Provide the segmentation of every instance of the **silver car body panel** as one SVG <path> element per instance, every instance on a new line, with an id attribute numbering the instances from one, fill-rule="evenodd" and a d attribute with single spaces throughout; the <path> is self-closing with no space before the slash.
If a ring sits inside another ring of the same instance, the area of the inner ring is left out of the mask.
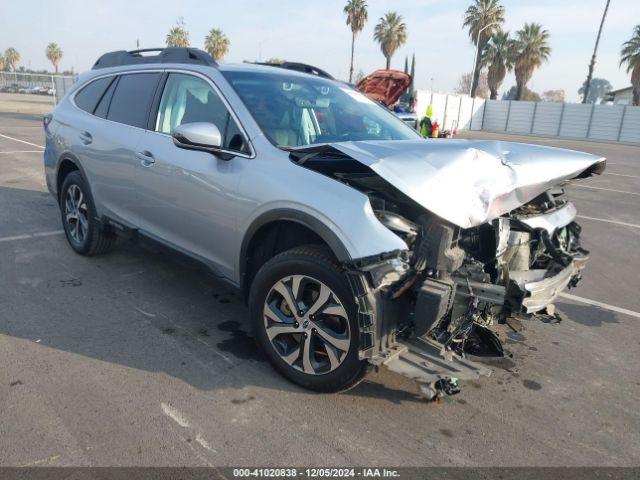
<path id="1" fill-rule="evenodd" d="M 550 147 L 497 141 L 445 140 L 387 142 L 371 141 L 337 143 L 332 145 L 345 154 L 366 165 L 391 184 L 429 211 L 462 228 L 474 227 L 492 220 L 526 203 L 552 187 L 575 177 L 598 162 L 605 162 L 604 158 L 584 153 Z"/>
<path id="2" fill-rule="evenodd" d="M 84 74 L 55 110 L 54 121 L 48 134 L 45 167 L 47 183 L 52 193 L 57 194 L 56 176 L 60 161 L 68 155 L 77 160 L 94 191 L 95 206 L 99 216 L 106 215 L 202 260 L 219 274 L 239 285 L 242 272 L 241 247 L 253 224 L 270 211 L 286 209 L 296 211 L 319 222 L 344 248 L 338 259 L 344 261 L 408 248 L 406 243 L 378 221 L 365 194 L 320 174 L 297 166 L 289 160 L 289 154 L 273 145 L 264 135 L 240 99 L 217 68 L 194 65 L 176 69 L 161 65 L 163 71 L 193 74 L 211 82 L 246 135 L 251 155 L 239 154 L 229 161 L 208 153 L 182 149 L 174 145 L 169 135 L 136 128 L 97 117 L 82 110 L 73 103 L 74 94 L 89 81 L 103 76 L 157 70 L 159 65 L 150 64 L 145 69 L 139 66 L 102 69 Z M 93 145 L 104 145 L 101 150 L 85 155 L 80 136 L 82 129 L 92 131 Z M 145 166 L 132 152 L 147 151 L 153 153 L 155 163 Z M 127 148 L 100 139 L 110 138 L 119 133 L 127 143 Z M 243 65 L 231 68 L 274 70 L 270 67 Z M 283 75 L 305 75 L 297 72 L 283 71 Z M 103 186 L 115 191 L 105 193 Z"/>
<path id="3" fill-rule="evenodd" d="M 519 218 L 520 221 L 533 229 L 541 228 L 547 231 L 551 236 L 555 231 L 556 229 L 564 227 L 570 223 L 575 219 L 577 211 L 575 205 L 568 201 L 562 208 L 548 213 Z"/>

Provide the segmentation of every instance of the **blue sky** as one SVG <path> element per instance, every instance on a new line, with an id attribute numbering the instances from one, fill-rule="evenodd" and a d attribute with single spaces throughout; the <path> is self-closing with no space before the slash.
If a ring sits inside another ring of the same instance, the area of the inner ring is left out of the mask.
<path id="1" fill-rule="evenodd" d="M 77 71 L 87 70 L 98 56 L 107 50 L 134 49 L 138 38 L 142 47 L 162 46 L 167 32 L 180 16 L 184 17 L 193 46 L 202 47 L 204 37 L 210 28 L 221 28 L 231 40 L 231 49 L 225 61 L 235 62 L 276 57 L 315 64 L 342 79 L 348 76 L 350 36 L 342 10 L 345 0 L 191 0 L 172 2 L 122 0 L 102 1 L 87 0 L 23 1 L 3 1 L 0 34 L 0 51 L 12 45 L 21 53 L 22 64 L 36 69 L 48 66 L 44 51 L 47 42 L 56 41 L 64 50 L 62 69 L 73 67 Z M 452 91 L 461 74 L 470 71 L 474 52 L 467 33 L 462 27 L 462 18 L 470 0 L 369 0 L 369 21 L 356 42 L 356 71 L 360 69 L 367 73 L 384 66 L 384 59 L 372 37 L 375 23 L 387 10 L 396 10 L 404 17 L 408 27 L 408 42 L 393 58 L 392 67 L 403 69 L 405 56 L 415 53 L 417 65 L 416 80 L 418 88 L 430 88 L 432 77 L 435 90 Z M 539 92 L 550 89 L 565 89 L 568 100 L 578 100 L 577 89 L 585 78 L 605 0 L 502 0 L 507 12 L 506 30 L 515 31 L 527 20 L 542 23 L 551 32 L 552 60 L 534 74 L 530 87 Z M 595 75 L 609 79 L 616 89 L 629 86 L 629 77 L 618 66 L 620 45 L 631 36 L 634 25 L 640 22 L 640 0 L 612 0 L 599 52 Z M 511 74 L 505 81 L 503 89 L 512 85 L 514 80 Z"/>

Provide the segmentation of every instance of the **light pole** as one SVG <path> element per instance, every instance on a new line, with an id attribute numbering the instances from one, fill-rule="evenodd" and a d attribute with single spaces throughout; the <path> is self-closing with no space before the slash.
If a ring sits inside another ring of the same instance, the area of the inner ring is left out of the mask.
<path id="1" fill-rule="evenodd" d="M 477 35 L 476 42 L 476 47 L 474 56 L 472 74 L 470 84 L 469 96 L 471 96 L 473 87 L 473 79 L 475 78 L 476 68 L 476 64 L 479 51 L 479 42 L 480 34 L 486 29 L 493 26 L 498 25 L 498 22 L 492 22 L 479 30 Z"/>

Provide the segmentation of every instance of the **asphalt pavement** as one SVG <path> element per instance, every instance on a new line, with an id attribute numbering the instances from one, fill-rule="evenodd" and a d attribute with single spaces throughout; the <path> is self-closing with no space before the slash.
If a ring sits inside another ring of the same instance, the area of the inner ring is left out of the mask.
<path id="1" fill-rule="evenodd" d="M 285 466 L 289 465 L 488 466 L 636 466 L 640 464 L 640 312 L 639 279 L 640 201 L 640 147 L 469 132 L 467 136 L 548 144 L 607 156 L 609 164 L 606 173 L 569 189 L 584 229 L 584 245 L 593 254 L 582 283 L 556 304 L 565 318 L 558 325 L 528 320 L 503 333 L 513 362 L 496 367 L 491 377 L 463 384 L 463 392 L 436 405 L 423 402 L 414 383 L 382 369 L 350 392 L 334 395 L 313 394 L 289 383 L 272 370 L 247 334 L 247 308 L 225 286 L 201 269 L 176 256 L 148 245 L 127 242 L 108 255 L 88 258 L 73 254 L 61 232 L 59 212 L 44 183 L 42 154 L 43 134 L 40 120 L 33 116 L 0 114 L 0 402 L 0 465 L 105 466 Z"/>

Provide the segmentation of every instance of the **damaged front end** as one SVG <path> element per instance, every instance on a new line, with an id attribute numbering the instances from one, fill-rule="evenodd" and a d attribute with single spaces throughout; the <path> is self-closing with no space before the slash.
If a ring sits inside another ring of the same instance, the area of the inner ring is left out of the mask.
<path id="1" fill-rule="evenodd" d="M 556 192 L 547 192 L 521 208 L 482 226 L 462 229 L 426 213 L 412 221 L 388 210 L 374 210 L 380 221 L 407 241 L 410 249 L 348 263 L 350 276 L 359 293 L 360 311 L 365 312 L 361 340 L 364 356 L 377 365 L 384 365 L 419 382 L 424 390 L 433 393 L 437 380 L 471 379 L 490 372 L 471 360 L 481 357 L 503 357 L 503 345 L 492 327 L 506 322 L 509 317 L 532 318 L 538 315 L 553 315 L 553 301 L 564 288 L 575 286 L 588 259 L 588 252 L 580 246 L 580 226 L 574 221 L 575 209 L 560 190 Z"/>
<path id="2" fill-rule="evenodd" d="M 489 369 L 470 360 L 476 357 L 500 357 L 504 354 L 502 344 L 492 328 L 513 316 L 554 315 L 552 301 L 566 288 L 576 286 L 589 255 L 580 245 L 581 228 L 575 221 L 576 209 L 566 198 L 563 188 L 538 182 L 535 188 L 524 184 L 491 199 L 483 208 L 488 218 L 454 222 L 432 212 L 413 195 L 406 194 L 391 183 L 396 177 L 383 178 L 380 165 L 377 171 L 335 147 L 315 148 L 291 154 L 292 161 L 349 185 L 366 194 L 378 221 L 404 240 L 408 248 L 346 262 L 345 266 L 359 307 L 360 337 L 360 356 L 418 381 L 427 397 L 444 391 L 455 393 L 457 379 L 471 379 L 490 373 Z M 601 173 L 605 165 L 602 158 L 593 166 L 589 163 L 572 177 Z M 514 207 L 514 198 L 528 199 L 506 212 L 505 202 Z M 461 214 L 460 204 L 451 209 Z"/>
<path id="3" fill-rule="evenodd" d="M 510 316 L 529 317 L 541 314 L 553 314 L 552 303 L 563 289 L 577 285 L 589 254 L 580 245 L 580 226 L 574 222 L 575 208 L 566 199 L 562 190 L 547 192 L 520 208 L 487 224 L 469 229 L 457 229 L 453 227 L 441 227 L 453 232 L 445 240 L 440 250 L 450 257 L 453 251 L 460 260 L 452 269 L 433 268 L 431 275 L 427 275 L 419 289 L 412 321 L 416 335 L 428 335 L 443 345 L 446 350 L 450 349 L 462 354 L 477 356 L 502 356 L 503 352 L 500 342 L 490 329 L 493 325 L 505 322 Z"/>

